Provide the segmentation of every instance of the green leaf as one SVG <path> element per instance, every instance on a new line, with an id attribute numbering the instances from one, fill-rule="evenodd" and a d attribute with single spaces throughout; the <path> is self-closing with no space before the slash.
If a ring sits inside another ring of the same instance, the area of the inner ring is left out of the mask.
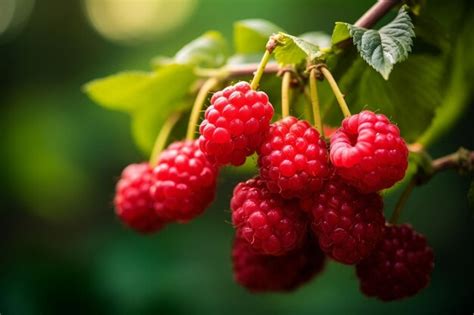
<path id="1" fill-rule="evenodd" d="M 215 68 L 224 65 L 228 56 L 228 45 L 224 37 L 219 32 L 213 31 L 209 31 L 186 45 L 175 54 L 175 62 L 181 64 L 189 64 L 202 67 Z"/>
<path id="2" fill-rule="evenodd" d="M 103 78 L 94 80 L 84 85 L 83 90 L 92 100 L 100 105 L 110 109 L 125 111 L 131 111 L 136 107 L 137 103 L 136 96 L 149 85 L 152 80 L 153 73 L 134 71 L 127 71 Z"/>
<path id="3" fill-rule="evenodd" d="M 471 182 L 470 187 L 468 193 L 468 199 L 469 205 L 473 210 L 474 208 L 474 180 L 472 181 Z"/>
<path id="4" fill-rule="evenodd" d="M 322 54 L 318 46 L 311 43 L 301 38 L 284 33 L 280 33 L 274 37 L 278 44 L 274 51 L 275 58 L 277 62 L 283 65 L 292 64 L 296 65 L 302 63 L 308 58 L 311 60 L 314 60 L 321 56 Z"/>
<path id="5" fill-rule="evenodd" d="M 379 30 L 370 30 L 352 25 L 346 24 L 354 43 L 363 59 L 387 80 L 394 65 L 406 59 L 411 51 L 413 42 L 412 38 L 415 36 L 414 27 L 409 14 L 406 8 L 402 7 L 397 16 L 393 21 L 383 27 Z"/>
<path id="6" fill-rule="evenodd" d="M 319 47 L 330 47 L 331 45 L 331 36 L 324 32 L 308 32 L 297 36 L 301 39 Z"/>
<path id="7" fill-rule="evenodd" d="M 349 30 L 348 24 L 344 22 L 336 22 L 335 25 L 331 38 L 331 42 L 333 46 L 338 44 L 350 38 L 351 36 Z"/>
<path id="8" fill-rule="evenodd" d="M 143 151 L 147 153 L 151 151 L 155 138 L 163 122 L 172 112 L 189 108 L 193 101 L 188 99 L 190 90 L 196 78 L 191 65 L 169 64 L 163 66 L 156 71 L 148 73 L 144 72 L 127 72 L 93 81 L 85 86 L 85 90 L 91 98 L 101 105 L 111 109 L 126 111 L 132 115 L 132 129 L 136 142 Z"/>
<path id="9" fill-rule="evenodd" d="M 266 44 L 270 36 L 283 30 L 280 27 L 268 21 L 261 19 L 249 19 L 235 22 L 234 25 L 234 45 L 237 54 L 242 54 L 263 53 L 265 50 Z"/>
<path id="10" fill-rule="evenodd" d="M 187 65 L 169 64 L 153 72 L 125 72 L 92 81 L 84 86 L 84 90 L 92 100 L 105 107 L 112 109 L 129 112 L 134 112 L 150 106 L 155 106 L 163 100 L 167 100 L 177 95 L 181 95 L 188 92 L 192 83 L 195 79 L 192 67 Z M 172 104 L 163 104 L 163 106 L 172 107 Z"/>

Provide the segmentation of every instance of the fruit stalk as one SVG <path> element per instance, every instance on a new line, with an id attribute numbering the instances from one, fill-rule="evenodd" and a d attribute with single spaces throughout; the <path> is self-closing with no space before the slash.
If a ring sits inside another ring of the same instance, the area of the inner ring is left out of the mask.
<path id="1" fill-rule="evenodd" d="M 391 217 L 389 221 L 392 224 L 396 224 L 398 221 L 400 217 L 402 211 L 408 199 L 416 185 L 416 177 L 412 177 L 412 178 L 402 193 L 396 205 Z"/>
<path id="2" fill-rule="evenodd" d="M 198 124 L 198 122 L 204 103 L 206 100 L 207 96 L 211 89 L 212 89 L 219 84 L 219 79 L 215 77 L 211 77 L 206 81 L 200 89 L 196 97 L 192 110 L 188 124 L 186 138 L 193 141 L 195 133 L 195 129 Z"/>
<path id="3" fill-rule="evenodd" d="M 291 76 L 291 72 L 289 71 L 285 71 L 283 75 L 282 84 L 282 89 L 281 94 L 282 102 L 281 107 L 282 105 L 282 117 L 288 117 L 290 114 L 290 92 Z"/>
<path id="4" fill-rule="evenodd" d="M 181 112 L 175 112 L 170 115 L 165 122 L 162 127 L 155 141 L 151 155 L 149 161 L 150 166 L 153 167 L 156 165 L 159 155 L 165 146 L 170 133 L 174 126 L 181 116 Z"/>
<path id="5" fill-rule="evenodd" d="M 310 96 L 312 107 L 314 122 L 315 127 L 323 138 L 324 138 L 324 132 L 322 127 L 322 123 L 320 110 L 320 106 L 318 93 L 317 86 L 316 69 L 312 68 L 310 72 L 309 80 L 310 84 Z"/>
<path id="6" fill-rule="evenodd" d="M 325 66 L 320 66 L 320 70 L 323 75 L 328 82 L 336 98 L 341 110 L 343 113 L 344 117 L 348 117 L 352 115 L 351 114 L 347 104 L 345 101 L 344 96 L 340 90 L 334 78 L 331 73 Z"/>
<path id="7" fill-rule="evenodd" d="M 267 49 L 266 49 L 261 61 L 255 73 L 250 85 L 253 90 L 255 90 L 259 87 L 260 80 L 264 72 L 266 66 L 271 56 L 271 51 Z"/>

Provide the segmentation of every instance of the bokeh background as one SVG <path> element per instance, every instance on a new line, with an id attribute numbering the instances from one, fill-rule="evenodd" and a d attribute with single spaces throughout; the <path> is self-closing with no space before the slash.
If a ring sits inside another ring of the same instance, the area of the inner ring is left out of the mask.
<path id="1" fill-rule="evenodd" d="M 369 0 L 352 1 L 334 0 L 95 0 L 73 1 L 51 0 L 0 0 L 0 7 L 0 250 L 0 314 L 223 314 L 298 314 L 365 313 L 406 314 L 410 313 L 471 314 L 474 310 L 474 219 L 466 198 L 470 179 L 451 172 L 440 174 L 427 185 L 416 189 L 402 218 L 427 236 L 436 253 L 436 265 L 431 285 L 416 297 L 387 305 L 360 295 L 353 268 L 330 262 L 321 276 L 295 293 L 252 295 L 233 283 L 230 260 L 230 249 L 233 230 L 229 222 L 229 200 L 233 186 L 245 176 L 228 169 L 220 176 L 218 198 L 206 214 L 189 224 L 170 226 L 157 235 L 144 237 L 124 228 L 114 216 L 111 202 L 115 182 L 123 167 L 131 162 L 146 159 L 132 142 L 128 116 L 96 106 L 81 91 L 81 85 L 90 80 L 126 69 L 148 69 L 148 60 L 157 55 L 173 55 L 176 50 L 208 29 L 216 29 L 231 38 L 233 21 L 246 18 L 263 18 L 274 22 L 293 34 L 316 30 L 331 31 L 335 20 L 353 22 L 375 1 Z M 460 121 L 430 149 L 434 157 L 452 152 L 462 145 L 474 149 L 474 106 L 469 106 Z M 432 9 L 442 14 L 446 1 L 427 1 Z M 387 199 L 387 211 L 392 211 L 395 200 L 395 195 Z M 449 6 L 456 6 L 459 1 L 451 0 Z"/>

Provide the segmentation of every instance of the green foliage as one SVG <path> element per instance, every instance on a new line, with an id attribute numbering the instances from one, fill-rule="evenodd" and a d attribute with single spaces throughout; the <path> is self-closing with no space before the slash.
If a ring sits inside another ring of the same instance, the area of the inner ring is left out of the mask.
<path id="1" fill-rule="evenodd" d="M 139 100 L 136 99 L 137 95 L 142 95 L 142 91 L 148 89 L 148 86 L 152 84 L 154 74 L 152 73 L 133 71 L 126 71 L 103 78 L 94 80 L 86 84 L 83 89 L 93 101 L 107 108 L 129 112 L 131 112 L 136 109 Z"/>
<path id="2" fill-rule="evenodd" d="M 225 64 L 226 61 L 229 54 L 227 41 L 225 39 L 219 32 L 213 31 L 209 31 L 186 45 L 176 53 L 174 60 L 180 64 L 184 64 L 195 65 L 200 67 L 213 68 L 219 67 Z"/>
<path id="3" fill-rule="evenodd" d="M 230 54 L 227 43 L 220 33 L 213 31 L 204 34 L 183 47 L 173 58 L 160 56 L 153 59 L 152 63 L 154 70 L 150 72 L 124 72 L 93 81 L 85 85 L 84 90 L 95 102 L 107 108 L 126 112 L 131 114 L 133 134 L 139 146 L 146 152 L 150 152 L 154 140 L 167 116 L 174 111 L 187 111 L 192 104 L 199 71 L 203 68 L 217 68 L 216 74 L 225 74 L 227 65 L 239 65 L 257 62 L 261 57 L 270 35 L 277 43 L 273 56 L 280 65 L 294 65 L 302 75 L 307 61 L 325 62 L 338 81 L 352 112 L 369 109 L 383 113 L 398 124 L 407 142 L 420 142 L 427 144 L 444 132 L 448 123 L 453 123 L 462 112 L 470 94 L 466 78 L 469 69 L 473 69 L 473 62 L 466 63 L 472 46 L 467 29 L 474 24 L 471 19 L 458 27 L 463 29 L 458 36 L 447 36 L 445 31 L 431 18 L 420 14 L 411 19 L 407 8 L 403 7 L 394 20 L 378 30 L 367 30 L 345 23 L 337 22 L 331 37 L 321 32 L 311 32 L 296 36 L 281 32 L 281 28 L 265 20 L 245 20 L 234 23 L 234 54 Z M 324 82 L 319 86 L 324 123 L 337 126 L 342 118 L 334 97 L 327 84 Z M 266 88 L 274 104 L 278 104 L 279 84 Z M 412 48 L 415 28 L 416 32 L 414 51 L 408 59 L 394 68 L 394 65 L 406 59 Z M 339 44 L 351 38 L 356 48 Z"/>
<path id="4" fill-rule="evenodd" d="M 324 48 L 332 46 L 331 45 L 331 36 L 326 33 L 317 31 L 315 32 L 310 32 L 304 33 L 298 36 L 301 39 L 316 46 Z"/>
<path id="5" fill-rule="evenodd" d="M 274 50 L 275 58 L 279 64 L 286 65 L 291 64 L 295 65 L 299 64 L 303 62 L 308 58 L 311 60 L 315 60 L 320 57 L 322 54 L 318 46 L 308 41 L 298 37 L 283 33 L 279 33 L 278 35 L 273 38 L 279 43 Z"/>
<path id="6" fill-rule="evenodd" d="M 282 29 L 274 24 L 265 20 L 259 19 L 250 19 L 234 22 L 234 45 L 237 54 L 246 54 L 261 53 L 265 48 L 266 43 L 271 35 L 282 31 Z"/>
<path id="7" fill-rule="evenodd" d="M 133 120 L 132 125 L 132 130 L 138 145 L 144 152 L 150 152 L 157 134 L 167 116 L 174 111 L 187 109 L 193 102 L 186 102 L 191 86 L 196 79 L 191 66 L 179 64 L 168 64 L 152 72 L 126 72 L 93 81 L 85 85 L 84 89 L 89 96 L 99 104 L 108 108 L 125 111 L 131 114 Z"/>
<path id="8" fill-rule="evenodd" d="M 336 22 L 335 25 L 331 38 L 331 42 L 333 46 L 335 46 L 340 43 L 344 41 L 349 39 L 351 37 L 350 32 L 348 27 L 350 24 L 343 22 Z"/>
<path id="9" fill-rule="evenodd" d="M 406 8 L 402 7 L 397 16 L 393 21 L 383 27 L 379 30 L 370 30 L 349 24 L 336 24 L 335 36 L 333 34 L 333 43 L 339 42 L 348 36 L 341 28 L 345 25 L 362 58 L 377 71 L 387 80 L 393 68 L 393 65 L 407 59 L 410 52 L 413 42 L 412 38 L 415 36 L 414 27 L 409 14 Z"/>

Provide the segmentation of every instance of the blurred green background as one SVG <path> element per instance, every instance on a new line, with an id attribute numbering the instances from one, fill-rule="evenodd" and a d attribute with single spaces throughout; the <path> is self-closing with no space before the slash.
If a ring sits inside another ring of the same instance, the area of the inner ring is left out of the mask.
<path id="1" fill-rule="evenodd" d="M 0 85 L 1 205 L 0 314 L 84 314 L 88 313 L 137 314 L 284 314 L 375 313 L 471 314 L 474 310 L 474 252 L 473 211 L 469 211 L 466 196 L 470 180 L 449 171 L 438 176 L 428 185 L 415 190 L 402 219 L 427 236 L 436 253 L 436 266 L 430 286 L 417 296 L 400 302 L 386 304 L 361 296 L 353 268 L 332 263 L 328 264 L 324 273 L 308 285 L 292 294 L 251 295 L 233 282 L 229 255 L 233 230 L 229 222 L 229 200 L 233 186 L 245 177 L 229 169 L 220 174 L 218 198 L 204 216 L 186 225 L 172 225 L 157 235 L 144 237 L 124 228 L 114 216 L 111 202 L 115 182 L 123 167 L 131 162 L 145 159 L 131 140 L 128 116 L 96 106 L 81 91 L 81 85 L 90 80 L 126 69 L 148 69 L 148 60 L 157 55 L 171 55 L 183 45 L 209 29 L 220 30 L 230 39 L 233 21 L 246 18 L 263 18 L 274 22 L 293 34 L 316 30 L 331 31 L 335 20 L 354 22 L 375 1 L 309 0 L 136 0 L 96 0 L 74 1 L 48 0 L 0 0 Z M 469 106 L 459 123 L 429 150 L 435 156 L 451 153 L 461 145 L 474 149 L 474 106 Z M 457 7 L 461 1 L 428 1 L 430 9 L 440 14 Z M 393 209 L 396 195 L 387 199 L 387 213 Z"/>

